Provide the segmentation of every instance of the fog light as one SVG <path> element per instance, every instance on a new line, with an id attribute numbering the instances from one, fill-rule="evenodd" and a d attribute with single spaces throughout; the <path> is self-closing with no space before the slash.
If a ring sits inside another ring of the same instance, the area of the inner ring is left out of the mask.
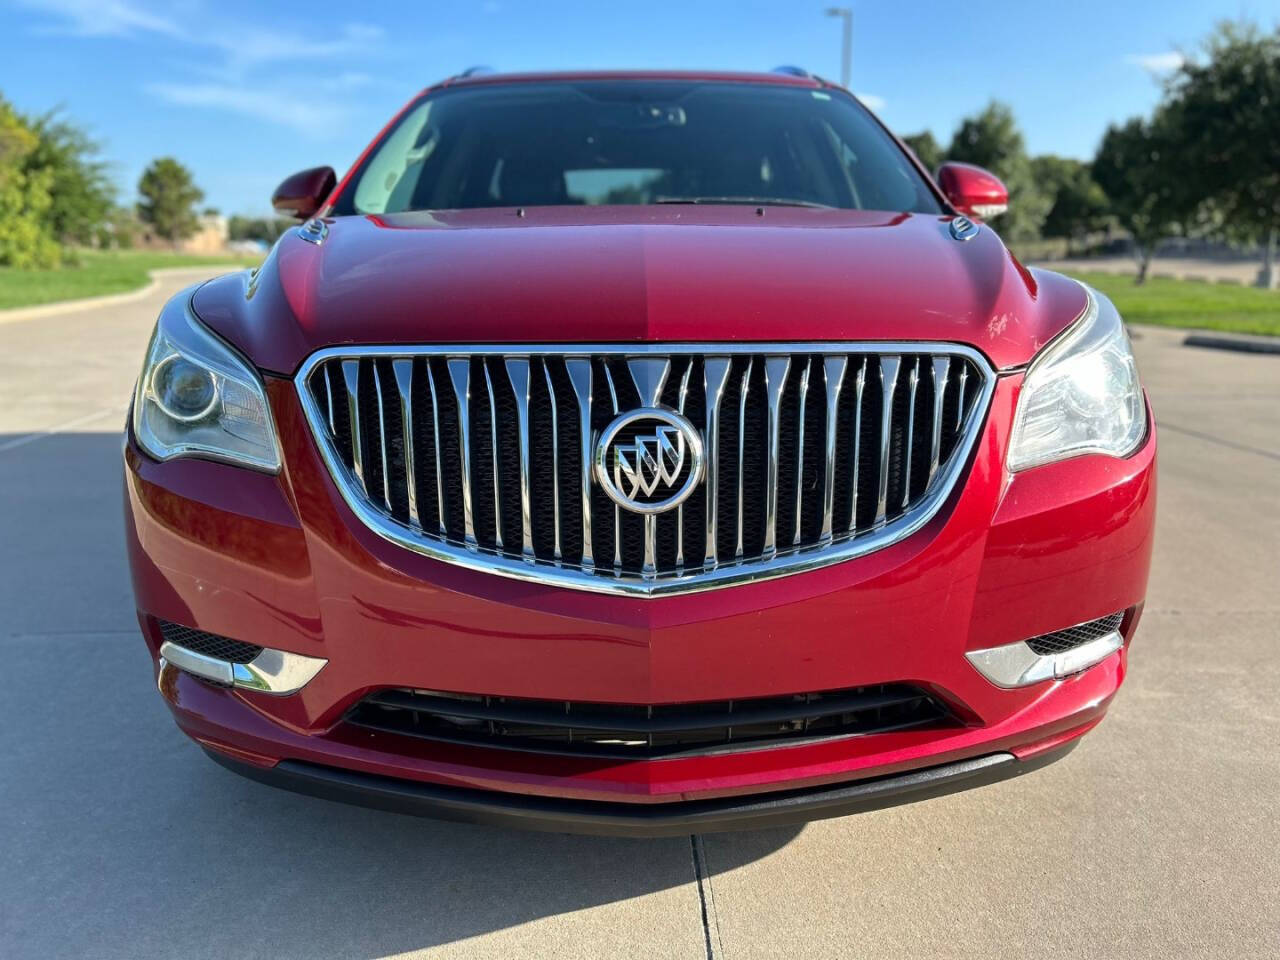
<path id="1" fill-rule="evenodd" d="M 1062 679 L 1092 667 L 1120 649 L 1124 642 L 1119 627 L 1123 619 L 1123 612 L 1045 635 L 992 648 L 966 652 L 966 659 L 992 683 L 1003 688 L 1018 688 L 1047 680 Z"/>

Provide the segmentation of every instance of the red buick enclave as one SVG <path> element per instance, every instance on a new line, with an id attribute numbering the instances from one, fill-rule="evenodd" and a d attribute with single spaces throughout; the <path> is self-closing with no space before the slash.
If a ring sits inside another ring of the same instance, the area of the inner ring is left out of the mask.
<path id="1" fill-rule="evenodd" d="M 127 537 L 139 618 L 164 696 L 180 727 L 221 763 L 253 778 L 308 793 L 432 816 L 560 830 L 654 835 L 760 826 L 854 812 L 1005 779 L 1061 756 L 1101 719 L 1121 683 L 1147 585 L 1155 503 L 1156 435 L 1122 321 L 1107 298 L 1063 276 L 1022 266 L 983 221 L 1004 211 L 1006 188 L 979 168 L 946 163 L 934 181 L 878 120 L 843 89 L 793 69 L 775 74 L 465 74 L 424 91 L 395 118 L 339 183 L 329 167 L 289 177 L 274 203 L 307 222 L 283 235 L 260 268 L 186 289 L 163 308 L 139 379 L 125 442 Z"/>

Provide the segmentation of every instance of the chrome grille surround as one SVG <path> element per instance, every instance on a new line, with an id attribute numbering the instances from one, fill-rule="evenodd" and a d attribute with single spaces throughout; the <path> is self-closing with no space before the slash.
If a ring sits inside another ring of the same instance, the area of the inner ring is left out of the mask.
<path id="1" fill-rule="evenodd" d="M 985 418 L 997 377 L 984 357 L 968 345 L 919 342 L 353 346 L 320 349 L 302 364 L 294 383 L 322 457 L 346 505 L 374 533 L 413 552 L 478 571 L 591 592 L 639 596 L 688 593 L 808 571 L 880 550 L 915 533 L 936 514 L 965 470 Z M 685 413 L 703 432 L 707 471 L 694 499 L 660 518 L 625 511 L 605 498 L 592 473 L 596 439 L 616 415 L 649 404 Z M 659 522 L 665 524 L 667 557 L 674 522 L 675 564 L 658 558 Z M 764 502 L 754 509 L 743 478 L 752 469 Z M 551 436 L 551 470 L 530 453 Z M 760 434 L 750 430 L 749 404 L 759 408 Z M 750 508 L 762 512 L 762 522 L 743 521 Z M 837 486 L 850 497 L 837 506 Z M 748 437 L 764 435 L 753 452 Z"/>

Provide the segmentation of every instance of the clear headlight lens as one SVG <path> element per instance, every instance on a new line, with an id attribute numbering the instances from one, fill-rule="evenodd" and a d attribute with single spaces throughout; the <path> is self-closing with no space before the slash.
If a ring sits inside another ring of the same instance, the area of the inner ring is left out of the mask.
<path id="1" fill-rule="evenodd" d="M 1089 453 L 1100 453 L 1124 458 L 1138 448 L 1147 434 L 1145 405 L 1130 342 L 1119 315 L 1109 299 L 1086 286 L 1089 300 L 1084 316 L 1035 358 L 1025 375 L 1017 409 L 1008 456 L 1009 470 L 1016 471 Z"/>
<path id="2" fill-rule="evenodd" d="M 186 456 L 218 460 L 270 472 L 280 469 L 280 457 L 272 418 L 260 377 L 238 354 L 202 326 L 189 311 L 189 292 L 185 291 L 167 303 L 156 326 L 137 385 L 132 423 L 137 441 L 147 453 L 160 461 Z"/>

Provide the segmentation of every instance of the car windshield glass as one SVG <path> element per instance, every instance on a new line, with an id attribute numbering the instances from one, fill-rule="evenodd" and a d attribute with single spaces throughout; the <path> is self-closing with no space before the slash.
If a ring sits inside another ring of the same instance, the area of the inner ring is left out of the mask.
<path id="1" fill-rule="evenodd" d="M 623 81 L 490 83 L 441 89 L 415 102 L 363 161 L 336 202 L 334 214 L 378 214 L 425 210 L 515 206 L 688 203 L 784 204 L 899 212 L 939 213 L 935 194 L 896 144 L 862 106 L 840 92 L 770 84 L 627 80 Z"/>

